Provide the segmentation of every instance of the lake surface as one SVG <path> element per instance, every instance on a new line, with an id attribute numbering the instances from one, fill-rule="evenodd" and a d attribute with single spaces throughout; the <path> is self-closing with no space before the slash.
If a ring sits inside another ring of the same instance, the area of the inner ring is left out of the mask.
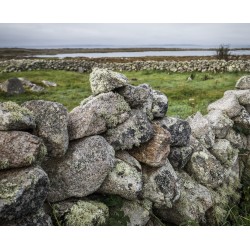
<path id="1" fill-rule="evenodd" d="M 215 51 L 197 50 L 199 51 L 155 51 L 135 52 L 118 52 L 98 53 L 76 53 L 66 54 L 46 55 L 37 55 L 34 57 L 38 57 L 49 58 L 47 57 L 55 58 L 59 58 L 74 57 L 72 58 L 81 57 L 95 58 L 112 57 L 136 57 L 157 56 L 211 56 L 215 55 Z M 250 55 L 250 50 L 234 50 L 236 51 L 231 51 L 231 54 L 236 55 Z"/>

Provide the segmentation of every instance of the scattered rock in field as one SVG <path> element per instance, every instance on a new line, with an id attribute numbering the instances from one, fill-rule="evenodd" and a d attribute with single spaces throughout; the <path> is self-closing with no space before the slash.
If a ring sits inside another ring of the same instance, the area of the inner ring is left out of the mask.
<path id="1" fill-rule="evenodd" d="M 66 108 L 62 104 L 55 102 L 46 101 L 38 100 L 31 101 L 25 102 L 22 106 L 32 111 L 35 117 L 36 124 L 36 128 L 34 132 L 35 134 L 43 139 L 48 151 L 48 156 L 55 157 L 59 157 L 63 156 L 66 152 L 68 147 L 69 140 L 68 131 L 68 113 Z"/>
<path id="2" fill-rule="evenodd" d="M 35 84 L 30 88 L 30 91 L 35 92 L 40 92 L 44 90 L 44 88 Z"/>
<path id="3" fill-rule="evenodd" d="M 102 136 L 92 136 L 84 139 L 78 140 L 70 143 L 67 153 L 62 157 L 58 159 L 51 159 L 43 164 L 43 167 L 48 174 L 51 182 L 50 191 L 48 195 L 48 201 L 54 202 L 66 199 L 72 197 L 84 197 L 97 191 L 114 165 L 115 159 L 114 157 L 115 153 L 113 149 Z"/>
<path id="4" fill-rule="evenodd" d="M 223 111 L 219 110 L 212 110 L 205 116 L 204 117 L 208 120 L 211 125 L 211 127 L 217 139 L 218 138 L 225 138 L 229 129 L 233 127 L 233 122 Z"/>
<path id="5" fill-rule="evenodd" d="M 131 110 L 130 115 L 130 117 L 123 123 L 119 125 L 115 128 L 107 130 L 106 134 L 104 136 L 109 143 L 113 146 L 115 150 L 121 150 L 130 149 L 134 146 L 140 146 L 140 144 L 144 143 L 151 139 L 153 136 L 153 128 L 145 113 L 139 110 Z"/>
<path id="6" fill-rule="evenodd" d="M 46 80 L 42 80 L 42 82 L 45 86 L 50 87 L 55 87 L 58 85 L 54 82 L 51 82 Z"/>
<path id="7" fill-rule="evenodd" d="M 187 163 L 190 159 L 193 152 L 193 148 L 190 146 L 186 146 L 184 147 L 171 147 L 169 156 L 168 157 L 169 160 L 171 164 L 174 168 L 174 169 L 178 170 L 184 168 Z"/>
<path id="8" fill-rule="evenodd" d="M 215 135 L 209 122 L 206 118 L 204 118 L 200 112 L 197 112 L 194 116 L 188 117 L 187 120 L 190 125 L 192 133 L 192 135 L 202 143 L 206 148 L 210 148 L 214 144 L 215 136 Z"/>
<path id="9" fill-rule="evenodd" d="M 89 201 L 85 200 L 87 201 L 70 202 L 66 201 L 60 202 L 56 204 L 53 205 L 53 208 L 57 217 L 59 218 L 59 221 L 62 221 L 62 225 L 71 226 L 96 226 L 105 225 L 106 222 L 109 216 L 109 211 L 108 207 L 104 204 L 100 202 L 94 201 Z"/>
<path id="10" fill-rule="evenodd" d="M 112 169 L 111 170 L 98 191 L 99 192 L 109 194 L 114 194 L 119 195 L 124 198 L 129 200 L 133 200 L 137 199 L 137 197 L 141 195 L 142 189 L 142 173 L 137 170 L 137 169 L 121 160 L 117 159 L 114 168 Z"/>
<path id="11" fill-rule="evenodd" d="M 126 85 L 130 83 L 129 82 L 128 78 L 124 75 L 107 69 L 94 68 L 90 75 L 90 80 L 91 88 L 93 95 L 97 95 L 101 93 L 104 93 L 109 92 L 115 89 Z"/>
<path id="12" fill-rule="evenodd" d="M 159 124 L 153 123 L 153 128 L 154 134 L 152 138 L 138 147 L 134 147 L 133 149 L 128 152 L 133 156 L 140 162 L 152 167 L 159 167 L 164 165 L 169 154 L 170 150 L 170 146 L 171 136 L 169 132 L 161 127 Z"/>
<path id="13" fill-rule="evenodd" d="M 1 90 L 11 95 L 14 94 L 20 94 L 25 92 L 24 88 L 23 87 L 22 82 L 17 78 L 12 78 L 8 80 L 3 83 L 2 82 L 1 89 Z"/>
<path id="14" fill-rule="evenodd" d="M 18 78 L 22 83 L 22 85 L 27 87 L 30 91 L 35 92 L 40 92 L 44 90 L 44 88 L 40 86 L 35 84 L 24 78 Z"/>
<path id="15" fill-rule="evenodd" d="M 246 89 L 250 89 L 250 76 L 248 75 L 246 76 L 244 76 L 240 78 L 237 82 L 235 86 L 237 89 L 244 89 L 242 90 Z"/>
<path id="16" fill-rule="evenodd" d="M 206 212 L 213 204 L 213 202 L 211 194 L 207 188 L 199 184 L 190 177 L 189 175 L 182 171 L 181 173 L 177 172 L 178 177 L 180 181 L 180 196 L 179 200 L 174 203 L 172 208 L 162 208 L 155 210 L 158 216 L 165 221 L 172 223 L 176 225 L 187 225 L 191 223 L 196 224 L 206 224 Z"/>
<path id="17" fill-rule="evenodd" d="M 240 112 L 242 108 L 240 105 L 238 100 L 236 96 L 234 95 L 226 95 L 220 99 L 208 105 L 208 112 L 214 110 L 220 110 L 225 112 L 229 118 L 232 118 L 238 115 L 239 115 Z"/>
<path id="18" fill-rule="evenodd" d="M 36 124 L 35 125 L 35 120 L 32 112 L 26 108 L 22 107 L 15 103 L 10 101 L 8 102 L 0 103 L 0 130 L 27 130 L 35 128 Z"/>
<path id="19" fill-rule="evenodd" d="M 14 170 L 2 171 L 0 177 L 0 219 L 1 223 L 11 221 L 22 218 L 27 215 L 31 213 L 35 213 L 39 208 L 41 208 L 46 198 L 49 186 L 49 180 L 46 174 L 42 169 L 38 168 L 30 168 L 26 169 L 18 169 Z"/>
<path id="20" fill-rule="evenodd" d="M 159 168 L 155 168 L 143 167 L 143 176 L 144 182 L 143 193 L 143 197 L 152 201 L 156 207 L 172 207 L 173 203 L 179 199 L 180 193 L 179 185 L 179 181 L 175 172 L 168 160 L 167 160 L 165 165 Z"/>
<path id="21" fill-rule="evenodd" d="M 109 128 L 113 128 L 127 120 L 129 116 L 130 107 L 125 101 L 123 97 L 116 93 L 110 92 L 101 94 L 95 97 L 89 98 L 84 104 L 73 109 L 69 114 L 69 135 L 71 140 L 82 138 L 90 135 L 94 135 L 99 134 L 105 132 Z"/>
<path id="22" fill-rule="evenodd" d="M 0 131 L 0 157 L 1 155 L 0 162 L 0 170 L 4 169 L 13 168 L 27 167 L 33 164 L 38 161 L 42 161 L 46 153 L 46 148 L 43 143 L 42 139 L 39 138 L 26 132 L 16 131 Z"/>

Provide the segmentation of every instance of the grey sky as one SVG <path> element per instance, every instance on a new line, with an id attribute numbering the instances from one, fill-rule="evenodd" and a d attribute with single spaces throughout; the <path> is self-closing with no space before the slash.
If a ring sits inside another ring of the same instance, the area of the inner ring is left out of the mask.
<path id="1" fill-rule="evenodd" d="M 33 46 L 78 45 L 94 44 L 99 45 L 143 45 L 154 44 L 158 45 L 165 44 L 186 44 L 209 45 L 229 44 L 232 45 L 250 45 L 250 24 L 8 24 L 0 23 L 0 47 L 18 47 Z"/>

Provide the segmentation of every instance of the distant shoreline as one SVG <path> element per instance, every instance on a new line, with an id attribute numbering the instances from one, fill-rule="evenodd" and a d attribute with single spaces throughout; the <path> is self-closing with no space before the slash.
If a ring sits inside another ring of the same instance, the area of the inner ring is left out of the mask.
<path id="1" fill-rule="evenodd" d="M 87 53 L 99 53 L 122 52 L 136 52 L 159 51 L 216 51 L 216 48 L 168 48 L 145 47 L 141 48 L 64 48 L 38 49 L 30 48 L 32 49 L 26 48 L 0 48 L 0 59 L 4 60 L 5 59 L 12 59 L 25 58 L 29 57 L 36 58 L 33 56 L 40 55 L 51 55 L 64 54 Z M 231 51 L 250 50 L 250 48 L 230 48 Z M 167 60 L 173 56 L 161 56 L 157 59 L 167 59 Z M 213 56 L 202 56 L 202 58 L 208 57 L 213 59 Z M 193 58 L 193 56 L 185 56 L 188 58 Z M 249 56 L 243 56 L 243 57 L 249 58 Z M 180 56 L 174 56 L 178 58 Z"/>

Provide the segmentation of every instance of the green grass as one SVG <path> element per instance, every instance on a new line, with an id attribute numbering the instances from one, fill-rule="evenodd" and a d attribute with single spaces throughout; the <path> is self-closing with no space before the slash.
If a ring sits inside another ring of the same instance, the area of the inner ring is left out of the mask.
<path id="1" fill-rule="evenodd" d="M 190 73 L 171 73 L 160 71 L 142 71 L 138 72 L 123 72 L 129 79 L 134 78 L 138 80 L 130 82 L 134 85 L 138 85 L 142 83 L 149 83 L 153 88 L 161 91 L 169 97 L 169 107 L 168 116 L 177 116 L 184 118 L 200 110 L 205 115 L 208 104 L 222 97 L 225 90 L 233 89 L 238 78 L 239 78 L 246 73 L 195 73 L 195 77 L 193 81 L 187 81 L 187 79 L 190 75 Z M 33 93 L 28 91 L 24 94 L 12 96 L 8 96 L 4 93 L 0 93 L 0 102 L 8 101 L 9 100 L 17 102 L 19 104 L 28 100 L 40 99 L 60 102 L 66 106 L 69 111 L 79 104 L 81 100 L 91 95 L 88 73 L 81 74 L 76 72 L 47 70 L 49 71 L 31 71 L 15 73 L 0 73 L 0 83 L 12 77 L 24 77 L 37 84 L 41 84 L 42 80 L 54 81 L 59 85 L 55 88 L 51 87 L 40 93 Z M 195 99 L 191 101 L 190 99 Z"/>

